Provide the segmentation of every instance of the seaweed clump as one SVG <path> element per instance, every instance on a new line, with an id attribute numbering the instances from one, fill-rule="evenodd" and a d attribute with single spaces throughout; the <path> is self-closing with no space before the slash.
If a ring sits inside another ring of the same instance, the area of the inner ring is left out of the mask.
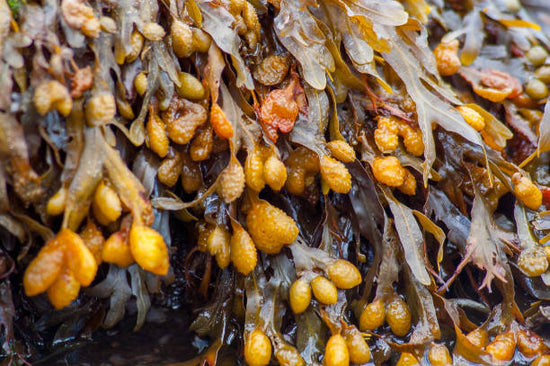
<path id="1" fill-rule="evenodd" d="M 543 1 L 481 0 L 468 2 L 417 0 L 272 0 L 168 1 L 0 0 L 0 290 L 0 356 L 10 364 L 37 360 L 63 343 L 90 338 L 99 327 L 112 328 L 124 318 L 127 308 L 136 308 L 136 330 L 143 326 L 152 305 L 188 309 L 195 316 L 190 328 L 208 345 L 177 365 L 245 363 L 259 366 L 277 362 L 282 365 L 415 364 L 547 364 L 550 353 L 540 325 L 548 321 L 550 239 L 550 177 L 547 165 L 550 146 L 550 108 L 547 102 L 550 79 L 548 7 Z"/>

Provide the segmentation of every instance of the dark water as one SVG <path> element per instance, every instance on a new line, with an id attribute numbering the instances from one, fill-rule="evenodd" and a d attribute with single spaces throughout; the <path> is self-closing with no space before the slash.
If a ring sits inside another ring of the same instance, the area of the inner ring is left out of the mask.
<path id="1" fill-rule="evenodd" d="M 93 339 L 82 341 L 73 341 L 41 359 L 32 363 L 35 365 L 64 365 L 87 366 L 124 366 L 128 365 L 141 366 L 161 365 L 188 360 L 196 355 L 199 347 L 204 346 L 205 342 L 199 339 L 192 333 L 188 331 L 190 321 L 188 312 L 180 310 L 171 310 L 163 308 L 152 308 L 148 315 L 148 320 L 139 331 L 133 332 L 135 318 L 127 317 L 114 328 L 109 330 L 101 329 L 93 333 Z"/>

